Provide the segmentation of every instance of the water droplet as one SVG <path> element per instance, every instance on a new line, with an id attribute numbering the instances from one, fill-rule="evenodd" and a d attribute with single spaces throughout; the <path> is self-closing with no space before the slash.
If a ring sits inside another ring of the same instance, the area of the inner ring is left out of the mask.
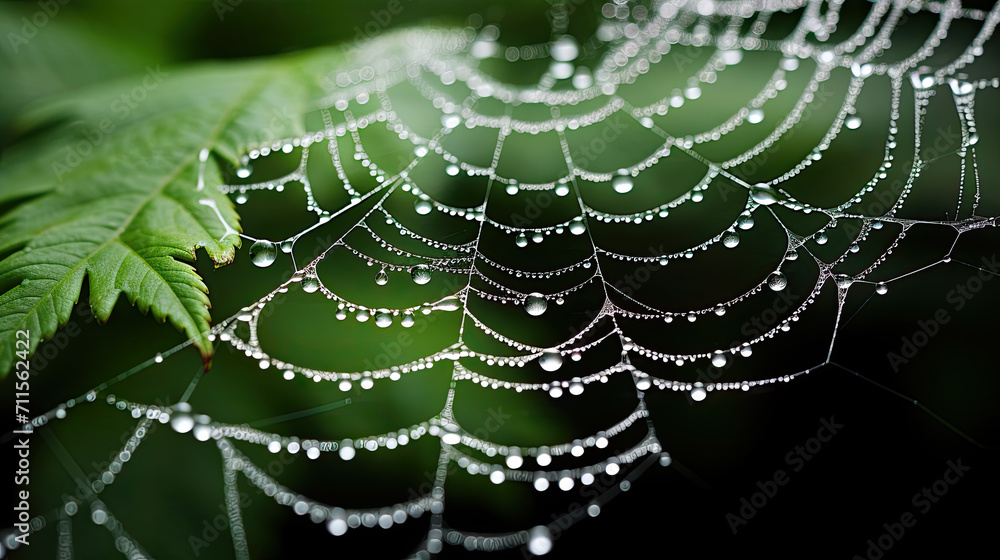
<path id="1" fill-rule="evenodd" d="M 550 48 L 550 55 L 555 61 L 562 62 L 569 62 L 575 60 L 579 53 L 579 48 L 576 40 L 572 36 L 566 35 L 553 42 Z"/>
<path id="2" fill-rule="evenodd" d="M 752 355 L 752 347 L 748 344 L 746 344 L 742 346 L 740 350 L 740 354 L 744 357 L 748 357 Z"/>
<path id="3" fill-rule="evenodd" d="M 699 383 L 695 383 L 690 392 L 691 400 L 698 401 L 703 401 L 707 396 L 707 392 L 704 388 L 702 383 L 698 382 Z"/>
<path id="4" fill-rule="evenodd" d="M 779 194 L 770 186 L 763 183 L 759 183 L 751 187 L 751 196 L 753 200 L 759 204 L 766 206 L 773 204 L 779 200 Z"/>
<path id="5" fill-rule="evenodd" d="M 307 293 L 313 293 L 319 290 L 320 286 L 320 282 L 318 278 L 315 274 L 308 274 L 302 279 L 301 286 L 302 290 Z"/>
<path id="6" fill-rule="evenodd" d="M 539 358 L 539 364 L 543 370 L 550 372 L 557 371 L 561 367 L 563 360 L 561 355 L 558 350 L 549 350 L 542 352 Z"/>
<path id="7" fill-rule="evenodd" d="M 957 96 L 971 94 L 975 89 L 975 85 L 972 83 L 964 79 L 966 77 L 961 76 L 962 79 L 949 78 L 949 84 L 953 92 Z"/>
<path id="8" fill-rule="evenodd" d="M 550 65 L 549 71 L 555 79 L 565 79 L 570 77 L 573 75 L 574 65 L 568 62 L 552 62 Z"/>
<path id="9" fill-rule="evenodd" d="M 799 256 L 796 250 L 790 250 L 786 255 L 785 259 L 789 261 L 793 261 L 797 260 L 798 256 Z"/>
<path id="10" fill-rule="evenodd" d="M 414 208 L 418 215 L 426 215 L 430 213 L 433 208 L 432 204 L 428 201 L 423 199 L 417 199 L 414 204 Z"/>
<path id="11" fill-rule="evenodd" d="M 509 195 L 515 195 L 519 192 L 519 188 L 517 184 L 518 183 L 510 183 L 512 184 L 508 184 L 505 188 L 505 192 Z"/>
<path id="12" fill-rule="evenodd" d="M 549 448 L 544 446 L 539 448 L 538 454 L 536 456 L 536 461 L 539 466 L 543 467 L 548 466 L 551 462 L 551 456 L 549 453 Z"/>
<path id="13" fill-rule="evenodd" d="M 427 284 L 431 279 L 431 271 L 427 266 L 423 265 L 415 266 L 411 271 L 411 276 L 414 282 L 419 285 Z"/>
<path id="14" fill-rule="evenodd" d="M 631 191 L 634 185 L 631 175 L 625 170 L 619 170 L 618 174 L 612 180 L 612 186 L 615 191 L 621 194 L 627 193 Z"/>
<path id="15" fill-rule="evenodd" d="M 828 241 L 829 240 L 828 235 L 824 232 L 820 232 L 815 238 L 816 243 L 820 245 L 825 245 Z"/>
<path id="16" fill-rule="evenodd" d="M 722 61 L 727 65 L 731 66 L 739 63 L 743 58 L 743 52 L 739 50 L 725 50 L 720 53 Z"/>
<path id="17" fill-rule="evenodd" d="M 389 279 L 387 274 L 383 268 L 375 276 L 375 283 L 381 286 L 387 284 Z"/>
<path id="18" fill-rule="evenodd" d="M 401 320 L 401 324 L 404 328 L 408 328 L 413 326 L 415 322 L 413 315 L 408 313 L 403 316 Z"/>
<path id="19" fill-rule="evenodd" d="M 754 224 L 754 218 L 750 215 L 741 215 L 737 220 L 738 227 L 742 230 L 748 230 L 752 228 Z"/>
<path id="20" fill-rule="evenodd" d="M 515 453 L 513 449 L 506 459 L 506 463 L 509 468 L 513 469 L 517 469 L 521 467 L 523 463 L 523 459 L 519 451 Z"/>
<path id="21" fill-rule="evenodd" d="M 292 241 L 284 241 L 280 243 L 280 248 L 283 253 L 289 254 L 291 253 L 293 248 L 293 244 Z"/>
<path id="22" fill-rule="evenodd" d="M 540 232 L 535 232 L 532 236 L 532 241 L 536 243 L 540 243 L 545 240 L 544 239 L 544 234 Z"/>
<path id="23" fill-rule="evenodd" d="M 725 247 L 730 248 L 735 248 L 739 244 L 740 240 L 739 234 L 735 232 L 729 232 L 724 235 L 722 240 Z"/>
<path id="24" fill-rule="evenodd" d="M 453 129 L 461 124 L 461 117 L 456 114 L 447 114 L 441 116 L 441 124 L 446 128 Z"/>
<path id="25" fill-rule="evenodd" d="M 375 322 L 376 326 L 382 328 L 386 328 L 392 324 L 392 316 L 388 313 L 381 313 L 376 316 Z"/>
<path id="26" fill-rule="evenodd" d="M 582 66 L 577 67 L 572 80 L 572 85 L 578 89 L 584 89 L 593 86 L 593 77 L 588 67 Z"/>
<path id="27" fill-rule="evenodd" d="M 277 251 L 274 243 L 266 240 L 258 240 L 250 247 L 249 252 L 251 260 L 257 267 L 266 267 L 271 265 L 275 260 L 277 256 Z"/>
<path id="28" fill-rule="evenodd" d="M 524 233 L 521 233 L 516 236 L 515 240 L 515 244 L 519 247 L 525 247 L 528 243 L 527 238 Z"/>
<path id="29" fill-rule="evenodd" d="M 535 292 L 528 295 L 525 300 L 524 307 L 528 314 L 532 316 L 540 316 L 547 310 L 547 301 L 544 296 L 540 293 Z"/>
<path id="30" fill-rule="evenodd" d="M 253 168 L 248 165 L 242 166 L 237 169 L 236 172 L 237 177 L 245 179 L 251 175 L 252 169 Z"/>
<path id="31" fill-rule="evenodd" d="M 571 234 L 575 235 L 579 235 L 583 234 L 586 230 L 586 228 L 582 220 L 578 219 L 572 221 L 569 225 L 569 230 Z"/>
<path id="32" fill-rule="evenodd" d="M 848 275 L 844 274 L 836 274 L 835 279 L 836 283 L 839 288 L 844 289 L 848 288 L 854 283 L 854 278 Z"/>
<path id="33" fill-rule="evenodd" d="M 784 289 L 787 285 L 787 279 L 783 273 L 779 271 L 775 271 L 768 277 L 767 282 L 769 288 L 774 291 L 779 291 Z"/>
<path id="34" fill-rule="evenodd" d="M 762 122 L 764 115 L 763 111 L 759 109 L 754 109 L 749 111 L 747 118 L 747 121 L 752 124 L 756 124 Z"/>
<path id="35" fill-rule="evenodd" d="M 852 115 L 845 120 L 845 125 L 848 129 L 855 130 L 861 126 L 862 123 L 861 118 L 855 115 Z"/>
<path id="36" fill-rule="evenodd" d="M 553 549 L 553 542 L 551 533 L 547 527 L 543 525 L 539 525 L 532 528 L 529 533 L 527 547 L 529 552 L 534 555 L 539 556 L 548 554 Z"/>
<path id="37" fill-rule="evenodd" d="M 711 361 L 712 365 L 718 368 L 724 367 L 727 362 L 727 357 L 722 351 L 718 351 L 713 354 Z"/>
<path id="38" fill-rule="evenodd" d="M 883 282 L 879 282 L 876 286 L 875 290 L 877 294 L 882 295 L 886 294 L 888 290 L 888 289 L 887 285 Z"/>
<path id="39" fill-rule="evenodd" d="M 171 428 L 177 432 L 183 434 L 189 432 L 194 428 L 195 424 L 194 418 L 190 414 L 191 407 L 188 403 L 182 402 L 173 407 L 175 412 L 170 419 Z"/>
<path id="40" fill-rule="evenodd" d="M 442 300 L 433 306 L 433 310 L 450 311 L 455 311 L 461 308 L 461 303 L 458 298 L 453 297 L 449 297 Z"/>

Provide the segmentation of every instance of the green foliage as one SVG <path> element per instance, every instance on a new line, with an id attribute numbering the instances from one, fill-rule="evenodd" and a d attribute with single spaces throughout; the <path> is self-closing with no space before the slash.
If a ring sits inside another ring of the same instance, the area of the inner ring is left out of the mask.
<path id="1" fill-rule="evenodd" d="M 239 219 L 229 199 L 213 188 L 222 181 L 223 167 L 237 159 L 239 146 L 248 138 L 264 141 L 302 134 L 302 103 L 315 93 L 304 69 L 310 58 L 281 57 L 272 61 L 222 65 L 208 64 L 182 69 L 147 68 L 147 73 L 47 102 L 22 116 L 20 128 L 37 131 L 6 152 L 0 174 L 0 281 L 0 372 L 6 373 L 12 365 L 15 332 L 30 328 L 32 349 L 66 323 L 87 277 L 91 308 L 100 322 L 108 319 L 121 293 L 143 312 L 170 323 L 194 341 L 206 362 L 211 356 L 208 288 L 190 264 L 201 247 L 218 267 L 232 261 L 239 242 Z M 204 188 L 198 189 L 199 154 L 204 148 L 216 155 L 204 163 Z M 335 53 L 318 53 L 329 64 Z"/>

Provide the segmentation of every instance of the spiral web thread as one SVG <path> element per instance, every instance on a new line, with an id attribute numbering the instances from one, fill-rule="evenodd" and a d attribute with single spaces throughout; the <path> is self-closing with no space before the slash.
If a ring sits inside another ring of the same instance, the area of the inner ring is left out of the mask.
<path id="1" fill-rule="evenodd" d="M 591 484 L 599 475 L 621 476 L 620 483 L 562 522 L 594 515 L 654 462 L 669 466 L 670 458 L 653 428 L 643 395 L 653 389 L 687 392 L 696 402 L 717 391 L 743 390 L 792 381 L 828 364 L 851 286 L 874 283 L 876 293 L 885 293 L 889 283 L 928 268 L 924 267 L 877 282 L 868 279 L 917 223 L 955 231 L 955 244 L 964 232 L 998 225 L 998 218 L 978 215 L 981 187 L 975 154 L 979 136 L 974 109 L 977 92 L 1000 87 L 998 78 L 969 80 L 960 72 L 980 56 L 1000 17 L 997 6 L 988 12 L 961 8 L 960 3 L 874 2 L 859 28 L 840 44 L 826 43 L 839 22 L 840 2 L 698 2 L 606 5 L 598 36 L 580 43 L 567 36 L 569 5 L 553 4 L 552 42 L 518 47 L 502 46 L 495 26 L 446 32 L 413 31 L 371 42 L 369 61 L 329 74 L 328 96 L 320 103 L 323 129 L 248 150 L 236 175 L 249 179 L 251 162 L 275 153 L 301 152 L 299 167 L 281 179 L 218 186 L 241 204 L 256 191 L 302 187 L 317 223 L 289 239 L 274 241 L 250 237 L 250 258 L 261 267 L 289 254 L 298 238 L 364 203 L 371 208 L 343 235 L 274 290 L 212 328 L 212 340 L 231 345 L 270 372 L 366 389 L 442 363 L 452 370 L 452 385 L 439 415 L 389 433 L 336 441 L 308 439 L 219 422 L 193 412 L 187 402 L 199 378 L 175 406 L 159 406 L 106 397 L 108 403 L 138 419 L 133 435 L 87 496 L 91 521 L 108 528 L 119 551 L 131 559 L 149 556 L 99 498 L 157 420 L 221 450 L 226 508 L 237 558 L 251 557 L 236 488 L 240 476 L 283 505 L 340 535 L 356 527 L 390 526 L 429 515 L 429 530 L 412 557 L 427 558 L 449 544 L 486 552 L 524 546 L 533 554 L 546 554 L 554 542 L 545 525 L 503 534 L 484 535 L 449 525 L 443 517 L 449 462 L 495 483 L 531 483 L 538 491 Z M 408 327 L 423 313 L 462 313 L 456 342 L 412 362 L 369 371 L 323 371 L 283 361 L 269 354 L 258 337 L 258 320 L 272 299 L 294 288 L 337 303 L 337 318 Z M 240 451 L 235 442 L 264 446 L 271 452 L 301 453 L 313 460 L 328 452 L 350 461 L 358 451 L 396 448 L 422 436 L 438 437 L 441 451 L 432 490 L 418 498 L 384 507 L 347 509 L 321 503 L 282 485 Z M 637 401 L 633 412 L 601 431 L 569 442 L 537 447 L 503 445 L 480 439 L 458 423 L 453 414 L 456 385 L 466 382 L 505 391 L 543 391 L 553 398 L 578 395 L 613 376 L 631 377 Z M 773 272 L 743 294 L 707 307 L 668 312 L 644 302 L 608 281 L 601 269 L 608 262 L 666 265 L 676 259 L 696 259 L 713 244 L 734 248 L 761 220 L 774 220 L 785 233 L 787 245 Z M 788 287 L 783 268 L 798 259 L 813 261 L 819 271 L 806 299 L 766 332 L 712 352 L 666 353 L 635 342 L 618 320 L 684 322 L 720 316 L 749 299 Z M 854 103 L 872 76 L 886 76 L 891 84 L 890 127 L 880 168 L 842 204 L 819 208 L 796 199 L 781 186 L 813 164 L 846 131 L 860 126 Z M 814 367 L 767 378 L 714 383 L 678 381 L 633 365 L 632 357 L 680 365 L 705 360 L 717 367 L 752 356 L 752 346 L 790 330 L 828 282 L 837 290 L 837 312 L 827 355 Z M 670 218 L 671 210 L 698 202 L 724 178 L 746 190 L 744 211 L 717 235 L 686 249 L 665 254 L 634 255 L 603 248 L 592 233 L 594 223 L 628 225 Z M 961 123 L 961 143 L 951 154 L 961 159 L 960 189 L 952 219 L 933 221 L 899 217 L 924 166 L 920 151 L 924 117 L 931 103 L 952 103 Z M 399 309 L 371 307 L 340 297 L 321 281 L 316 266 L 336 251 L 380 269 L 375 283 L 385 283 L 390 272 L 408 272 L 419 285 L 441 272 L 461 275 L 465 284 L 436 301 Z M 676 137 L 658 125 L 657 117 L 680 111 L 748 52 L 781 52 L 781 58 L 761 91 L 724 122 L 701 133 Z M 523 308 L 534 317 L 595 285 L 601 295 L 596 315 L 577 334 L 552 347 L 533 346 L 496 331 L 469 304 L 477 299 Z M 790 132 L 815 102 L 820 85 L 834 73 L 850 70 L 850 85 L 837 115 L 819 143 L 801 161 L 770 181 L 752 184 L 741 178 L 737 168 L 763 153 Z M 660 138 L 660 145 L 617 172 L 594 172 L 576 164 L 566 133 L 602 123 L 622 114 Z M 624 194 L 663 158 L 691 158 L 704 166 L 704 177 L 680 197 L 643 211 L 621 214 L 606 212 L 588 204 L 584 189 L 610 189 Z M 715 52 L 681 89 L 645 106 L 635 106 L 616 94 L 620 87 L 638 81 L 674 47 L 714 47 Z M 497 172 L 506 141 L 512 134 L 556 134 L 567 169 L 560 179 L 531 184 Z M 546 271 L 527 271 L 491 258 L 480 241 L 487 228 L 501 232 L 517 248 L 566 235 L 589 247 L 588 257 Z M 738 129 L 761 122 L 769 101 L 786 89 L 788 74 L 814 68 L 793 109 L 755 146 L 725 161 L 711 161 L 698 150 Z M 536 361 L 547 373 L 559 370 L 566 358 L 577 362 L 598 345 L 621 345 L 621 360 L 615 365 L 564 381 L 510 382 L 475 371 L 475 362 L 514 369 Z M 861 209 L 897 159 L 896 138 L 901 99 L 910 94 L 915 102 L 915 146 L 905 185 L 882 215 L 867 215 Z M 488 204 L 496 197 L 533 195 L 543 190 L 577 203 L 577 216 L 543 227 L 505 223 L 490 215 Z M 446 174 L 486 178 L 485 196 L 477 206 L 459 207 L 437 200 L 410 177 L 422 161 L 443 160 Z M 939 18 L 924 44 L 906 58 L 891 63 L 880 59 L 901 19 L 921 10 Z M 307 170 L 310 153 L 326 151 L 351 204 L 331 212 L 314 199 Z M 550 68 L 534 86 L 511 86 L 477 69 L 482 59 L 552 58 Z M 392 91 L 403 84 L 428 101 L 442 126 L 429 138 L 416 132 L 394 111 Z M 488 165 L 470 163 L 445 149 L 441 140 L 460 128 L 496 130 L 497 139 Z M 390 172 L 365 150 L 360 130 L 384 126 L 413 152 L 401 171 Z M 957 20 L 980 21 L 981 27 L 957 59 L 936 69 L 923 66 Z M 598 456 L 610 440 L 635 424 L 647 432 L 633 447 L 574 469 L 546 470 L 555 456 Z M 104 390 L 189 345 L 190 341 L 136 366 L 31 422 L 38 429 L 79 403 L 95 401 Z M 829 263 L 816 256 L 810 247 L 827 243 L 827 230 L 848 218 L 863 224 L 847 250 Z M 475 234 L 469 242 L 453 242 L 420 233 L 423 223 L 441 216 L 466 218 Z M 882 227 L 898 229 L 890 246 L 854 275 L 838 271 Z M 40 530 L 57 517 L 60 554 L 72 555 L 71 520 L 81 505 L 71 499 L 60 511 L 35 518 L 31 527 Z M 782 40 L 762 38 L 774 13 L 802 9 L 796 28 Z M 827 224 L 812 233 L 797 233 L 780 220 L 778 209 L 825 217 Z M 507 283 L 510 277 L 562 281 L 566 288 L 543 293 L 518 290 Z M 345 148 L 378 184 L 369 189 L 352 185 L 342 157 Z M 485 353 L 467 345 L 466 336 L 473 329 L 510 348 L 506 354 Z M 390 197 L 410 199 L 419 218 L 399 218 L 385 208 Z M 511 115 L 517 105 L 538 105 L 552 114 L 547 120 L 520 120 Z M 502 114 L 479 109 L 483 99 L 500 101 Z M 393 242 L 393 234 L 424 249 L 409 251 Z M 577 62 L 597 58 L 593 73 Z"/>

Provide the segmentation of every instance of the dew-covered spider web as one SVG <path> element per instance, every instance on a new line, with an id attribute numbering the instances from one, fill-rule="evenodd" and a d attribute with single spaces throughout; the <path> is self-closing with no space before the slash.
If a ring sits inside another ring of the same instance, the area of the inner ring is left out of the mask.
<path id="1" fill-rule="evenodd" d="M 205 173 L 191 189 L 221 189 L 238 205 L 246 234 L 225 223 L 226 234 L 243 237 L 246 282 L 263 290 L 211 329 L 217 353 L 213 369 L 160 394 L 125 390 L 128 380 L 162 368 L 190 341 L 159 354 L 32 421 L 40 436 L 75 418 L 80 407 L 105 407 L 132 424 L 106 468 L 86 476 L 64 450 L 60 459 L 85 492 L 68 487 L 61 507 L 33 518 L 34 538 L 56 541 L 61 558 L 80 552 L 79 526 L 97 524 L 112 538 L 85 544 L 132 558 L 156 556 L 107 496 L 159 424 L 214 450 L 216 471 L 190 475 L 223 499 L 223 545 L 195 532 L 194 556 L 254 558 L 257 531 L 244 525 L 249 494 L 278 503 L 284 515 L 308 518 L 331 539 L 366 539 L 371 554 L 429 558 L 442 552 L 514 550 L 523 555 L 557 553 L 563 539 L 589 539 L 572 525 L 591 517 L 599 529 L 604 508 L 639 480 L 678 466 L 670 442 L 686 429 L 667 413 L 660 423 L 653 400 L 667 408 L 735 402 L 821 376 L 862 374 L 838 363 L 840 335 L 856 312 L 930 269 L 947 265 L 990 278 L 998 273 L 982 255 L 958 254 L 963 240 L 997 226 L 1000 201 L 995 188 L 996 131 L 977 109 L 996 100 L 1000 79 L 986 60 L 1000 11 L 963 8 L 960 2 L 672 1 L 605 3 L 584 35 L 586 4 L 551 3 L 547 38 L 536 44 L 507 43 L 508 30 L 477 15 L 461 30 L 406 30 L 369 41 L 323 81 L 326 94 L 305 117 L 308 133 L 263 144 L 247 138 L 246 154 L 221 185 Z M 265 393 L 284 383 L 316 409 L 258 423 L 219 407 L 225 391 L 249 382 Z M 352 468 L 380 477 L 376 458 L 417 474 L 404 490 L 363 490 L 385 500 L 361 502 L 339 493 L 353 484 Z M 562 493 L 576 502 L 518 516 L 516 503 Z M 390 396 L 356 425 L 336 419 L 381 391 Z M 511 522 L 491 527 L 481 516 L 458 513 L 480 498 Z M 295 474 L 290 481 L 267 466 L 279 461 Z M 978 446 L 971 437 L 939 418 L 959 440 Z M 200 154 L 203 169 L 214 161 L 208 148 Z M 286 550 L 310 550 L 308 543 L 285 543 Z"/>

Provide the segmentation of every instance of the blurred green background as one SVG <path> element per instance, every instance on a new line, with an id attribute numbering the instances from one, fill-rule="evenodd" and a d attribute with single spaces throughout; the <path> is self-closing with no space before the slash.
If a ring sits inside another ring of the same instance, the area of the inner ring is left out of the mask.
<path id="1" fill-rule="evenodd" d="M 586 519 L 557 540 L 553 556 L 576 557 L 597 552 L 633 556 L 644 541 L 683 558 L 748 553 L 780 558 L 845 557 L 859 553 L 910 505 L 912 495 L 941 476 L 947 460 L 962 457 L 973 469 L 893 550 L 893 555 L 970 550 L 986 540 L 997 515 L 975 513 L 997 498 L 995 450 L 976 447 L 909 402 L 843 371 L 827 366 L 788 386 L 721 394 L 696 404 L 680 393 L 650 393 L 647 399 L 660 440 L 674 457 L 674 468 L 655 467 L 595 519 Z M 381 3 L 222 1 L 210 2 L 69 2 L 15 52 L 9 38 L 40 10 L 36 2 L 0 2 L 1 146 L 8 147 L 37 133 L 16 117 L 33 103 L 159 66 L 178 72 L 203 60 L 272 57 L 417 25 L 499 25 L 504 45 L 549 41 L 546 2 L 409 2 L 386 21 Z M 1000 291 L 989 281 L 964 308 L 956 309 L 947 294 L 973 277 L 974 270 L 953 262 L 892 284 L 888 296 L 873 298 L 870 284 L 852 287 L 837 336 L 834 360 L 920 402 L 982 444 L 996 445 L 996 312 Z M 364 436 L 408 427 L 441 411 L 451 375 L 444 365 L 349 393 L 301 378 L 289 381 L 222 345 L 211 370 L 200 382 L 190 404 L 217 420 L 319 439 Z M 101 499 L 154 558 L 232 558 L 228 534 L 210 528 L 222 513 L 222 468 L 215 447 L 158 426 Z M 32 406 L 46 410 L 183 341 L 182 335 L 135 312 L 123 298 L 109 323 L 99 327 L 81 303 L 64 335 L 42 346 L 33 364 Z M 456 418 L 471 431 L 506 417 L 491 438 L 499 443 L 538 445 L 589 435 L 626 415 L 637 403 L 630 380 L 620 375 L 573 398 L 495 391 L 460 382 L 456 392 Z M 327 456 L 316 461 L 241 446 L 289 488 L 334 506 L 369 507 L 402 502 L 428 481 L 438 455 L 437 441 L 427 437 L 395 451 L 361 452 L 351 463 Z M 305 365 L 351 371 L 396 351 L 403 328 L 336 321 L 328 302 L 293 288 L 261 323 L 262 343 L 272 356 Z M 739 296 L 774 269 L 784 253 L 784 231 L 762 214 L 735 251 L 715 246 L 690 261 L 669 264 L 635 290 L 635 298 L 668 310 L 699 308 Z M 32 440 L 32 510 L 45 513 L 75 491 L 73 473 L 95 478 L 134 426 L 130 417 L 102 403 L 76 407 Z M 426 516 L 390 530 L 362 529 L 337 539 L 240 480 L 251 553 L 255 558 L 300 557 L 311 551 L 393 559 L 411 552 L 426 530 Z M 878 76 L 868 81 L 857 105 L 862 127 L 842 134 L 820 162 L 782 186 L 801 200 L 818 205 L 838 204 L 865 183 L 880 163 L 889 120 L 889 82 Z M 495 485 L 457 470 L 448 480 L 446 521 L 459 528 L 499 533 L 545 523 L 591 497 L 592 489 L 539 493 L 519 484 Z M 684 248 L 717 234 L 742 209 L 746 194 L 719 178 L 702 201 L 640 226 L 594 224 L 591 232 L 603 248 L 638 255 Z M 708 373 L 713 380 L 757 379 L 794 372 L 824 361 L 837 306 L 829 285 L 790 332 L 755 347 L 754 357 Z M 780 56 L 753 52 L 682 109 L 657 122 L 676 136 L 707 129 L 742 107 L 767 80 Z M 711 351 L 741 337 L 749 323 L 784 301 L 768 292 L 723 317 L 670 326 L 621 321 L 638 342 L 663 351 Z M 433 283 L 419 287 L 397 272 L 384 287 L 372 282 L 376 269 L 336 252 L 319 267 L 322 280 L 337 293 L 367 305 L 412 305 L 438 297 L 458 275 L 436 274 Z M 535 320 L 521 311 L 475 300 L 469 307 L 506 336 L 541 346 L 563 340 L 599 308 L 603 295 L 592 285 Z M 826 131 L 840 108 L 850 71 L 841 68 L 823 86 L 811 115 L 772 152 L 736 170 L 748 182 L 771 179 L 804 157 Z M 705 169 L 676 153 L 639 177 L 629 197 L 616 196 L 607 185 L 585 184 L 581 194 L 590 205 L 611 212 L 637 211 L 669 200 L 695 185 Z M 210 288 L 214 319 L 227 317 L 266 294 L 294 271 L 285 258 L 263 270 L 249 263 L 246 242 L 232 265 L 217 270 L 199 254 L 198 268 Z M 724 518 L 779 468 L 789 469 L 783 457 L 831 416 L 846 427 L 735 537 Z M 278 240 L 312 225 L 301 190 L 290 186 L 284 193 L 256 193 L 238 208 L 246 234 Z M 188 348 L 107 391 L 124 399 L 165 405 L 178 400 L 200 367 L 196 351 Z M 570 263 L 590 251 L 581 238 L 553 239 L 519 250 L 511 237 L 488 229 L 481 241 L 483 252 L 502 264 L 539 271 Z M 498 172 L 528 181 L 551 180 L 564 169 L 556 137 L 552 133 L 508 138 Z M 938 220 L 954 210 L 960 159 L 950 154 L 927 168 L 915 185 L 904 216 Z M 681 86 L 713 51 L 679 47 L 642 79 L 618 92 L 634 105 L 652 102 Z M 980 215 L 1000 214 L 997 184 L 997 89 L 978 93 Z M 766 135 L 792 107 L 813 66 L 805 60 L 756 126 L 746 126 L 701 153 L 718 161 L 745 150 Z M 917 225 L 872 280 L 889 278 L 941 259 L 954 239 L 953 229 Z M 414 172 L 414 182 L 446 204 L 471 205 L 483 200 L 485 180 L 444 175 L 444 163 L 431 157 Z M 489 214 L 503 223 L 547 203 L 535 226 L 560 222 L 577 212 L 571 197 L 546 203 L 529 195 L 511 197 L 493 191 Z M 475 238 L 475 223 L 416 217 L 410 196 L 396 192 L 385 204 L 395 217 L 423 233 L 463 241 Z M 647 155 L 659 141 L 633 121 L 589 169 L 607 172 Z M 459 314 L 443 313 L 399 352 L 398 364 L 455 342 Z M 905 368 L 895 371 L 886 357 L 941 308 L 952 318 Z M 323 149 L 313 149 L 309 171 L 320 203 L 333 210 L 348 202 Z M 957 131 L 958 121 L 948 88 L 937 88 L 922 140 L 925 148 Z M 72 524 L 77 558 L 107 558 L 115 553 L 107 531 L 88 522 L 86 509 Z M 361 132 L 368 153 L 389 170 L 411 155 L 409 144 L 374 126 Z M 928 13 L 907 17 L 885 59 L 897 61 L 923 42 L 935 21 Z M 963 235 L 952 256 L 970 264 L 997 254 L 997 231 L 986 229 Z M 461 130 L 444 141 L 447 148 L 474 161 L 491 155 L 496 134 Z M 295 246 L 300 264 L 353 225 L 356 211 L 330 222 Z M 432 131 L 440 124 L 425 102 L 402 90 L 394 101 L 403 119 Z M 605 343 L 580 363 L 567 363 L 556 375 L 563 380 L 616 363 L 619 349 Z M 802 258 L 785 266 L 793 305 L 805 300 L 817 268 Z M 888 226 L 842 266 L 844 272 L 859 272 L 886 248 L 899 228 Z M 905 85 L 901 107 L 898 158 L 908 162 L 914 143 L 912 89 Z M 954 59 L 981 24 L 959 20 L 930 65 Z M 545 64 L 489 62 L 487 68 L 505 81 L 532 82 Z M 570 32 L 589 38 L 599 21 L 600 3 L 574 3 Z M 706 374 L 705 363 L 679 367 L 634 360 L 638 366 L 666 378 L 692 381 Z M 57 554 L 54 524 L 12 557 L 41 558 Z M 809 248 L 828 260 L 849 246 L 850 221 L 842 220 L 827 246 Z M 995 41 L 967 72 L 973 78 L 994 77 L 999 59 Z M 474 362 L 469 367 L 511 380 L 549 378 L 534 364 L 514 373 Z M 282 175 L 297 155 L 259 162 L 249 181 Z M 848 34 L 871 4 L 849 2 L 836 38 Z M 775 14 L 767 36 L 784 37 L 802 13 Z M 822 223 L 778 211 L 797 234 L 812 234 Z M 609 283 L 623 282 L 637 267 L 603 260 Z M 375 184 L 356 161 L 346 162 L 355 189 L 368 190 Z M 571 285 L 505 278 L 515 289 L 548 291 Z M 281 416 L 333 403 L 346 405 L 291 421 Z M 567 133 L 571 145 L 587 145 L 601 128 Z M 643 437 L 638 426 L 611 444 L 622 451 Z M 546 118 L 546 111 L 519 105 L 514 112 L 523 118 Z M 469 334 L 470 347 L 496 349 L 490 338 Z M 884 185 L 906 174 L 898 164 Z M 77 468 L 68 468 L 59 446 L 67 450 Z M 462 557 L 465 550 L 448 548 L 444 557 Z"/>

